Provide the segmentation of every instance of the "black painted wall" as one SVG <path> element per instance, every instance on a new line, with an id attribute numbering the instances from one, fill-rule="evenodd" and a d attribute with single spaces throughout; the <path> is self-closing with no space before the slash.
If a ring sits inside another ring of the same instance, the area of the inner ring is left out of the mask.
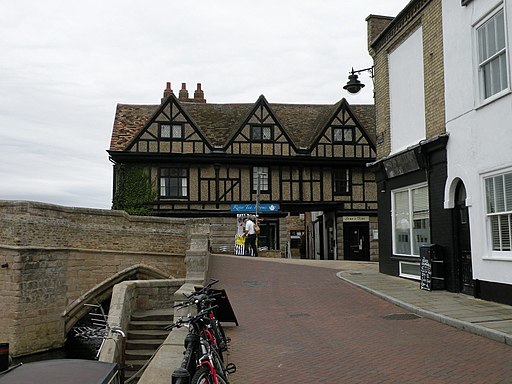
<path id="1" fill-rule="evenodd" d="M 419 170 L 386 180 L 386 175 L 382 167 L 374 168 L 379 193 L 378 200 L 379 228 L 379 247 L 380 251 L 379 268 L 381 273 L 398 276 L 399 270 L 399 261 L 420 261 L 414 258 L 392 255 L 392 248 L 391 191 L 395 189 L 424 182 L 428 179 L 429 191 L 431 234 L 432 243 L 440 245 L 444 259 L 445 284 L 448 291 L 457 291 L 456 266 L 454 259 L 453 248 L 455 239 L 452 216 L 452 209 L 444 209 L 444 192 L 447 175 L 447 163 L 445 145 L 422 148 L 422 153 L 417 154 L 421 166 Z"/>

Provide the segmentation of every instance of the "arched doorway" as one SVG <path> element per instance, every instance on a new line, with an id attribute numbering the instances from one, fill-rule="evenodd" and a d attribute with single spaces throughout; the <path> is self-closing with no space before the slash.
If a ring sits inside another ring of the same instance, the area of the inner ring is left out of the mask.
<path id="1" fill-rule="evenodd" d="M 458 269 L 457 267 L 459 286 L 459 292 L 467 294 L 474 295 L 474 283 L 472 269 L 471 244 L 470 227 L 468 209 L 466 205 L 466 190 L 463 182 L 458 183 L 455 193 L 455 206 L 454 210 L 455 218 L 454 217 L 456 240 L 456 254 Z"/>

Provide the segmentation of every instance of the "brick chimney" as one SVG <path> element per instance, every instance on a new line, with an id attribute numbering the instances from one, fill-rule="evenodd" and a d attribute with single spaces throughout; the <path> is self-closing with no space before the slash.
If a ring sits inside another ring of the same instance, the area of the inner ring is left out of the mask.
<path id="1" fill-rule="evenodd" d="M 163 103 L 172 93 L 173 95 L 173 92 L 171 88 L 171 83 L 167 81 L 166 88 L 163 93 L 163 98 L 162 96 L 161 103 Z"/>
<path id="2" fill-rule="evenodd" d="M 367 40 L 368 48 L 370 52 L 370 56 L 373 54 L 371 46 L 373 42 L 379 35 L 382 32 L 387 28 L 394 18 L 392 17 L 376 15 L 371 14 L 366 18 L 367 24 Z"/>
<path id="3" fill-rule="evenodd" d="M 206 101 L 204 98 L 204 93 L 201 88 L 201 83 L 197 83 L 197 88 L 194 92 L 194 102 L 199 103 L 206 103 Z"/>
<path id="4" fill-rule="evenodd" d="M 182 101 L 189 101 L 189 96 L 188 91 L 186 88 L 186 83 L 182 83 L 182 87 L 180 91 L 179 92 L 179 100 Z"/>

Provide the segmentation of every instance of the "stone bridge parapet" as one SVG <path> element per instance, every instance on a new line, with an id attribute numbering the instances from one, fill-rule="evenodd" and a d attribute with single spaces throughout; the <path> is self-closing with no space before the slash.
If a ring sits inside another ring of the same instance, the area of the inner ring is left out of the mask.
<path id="1" fill-rule="evenodd" d="M 64 316 L 82 299 L 96 290 L 104 295 L 111 291 L 115 277 L 131 270 L 138 273 L 134 278 L 152 278 L 156 275 L 171 278 L 185 278 L 187 274 L 186 254 L 199 241 L 196 234 L 201 233 L 207 237 L 209 233 L 208 219 L 183 219 L 131 216 L 121 211 L 66 207 L 29 201 L 0 201 L 0 309 L 0 342 L 10 342 L 10 352 L 15 356 L 41 351 L 62 346 L 65 338 L 66 321 Z M 189 261 L 194 270 L 208 263 L 198 259 L 199 254 L 193 251 Z"/>

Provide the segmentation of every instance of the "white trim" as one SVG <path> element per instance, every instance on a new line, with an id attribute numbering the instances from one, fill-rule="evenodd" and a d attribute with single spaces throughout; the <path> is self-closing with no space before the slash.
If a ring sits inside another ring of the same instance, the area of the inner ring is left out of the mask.
<path id="1" fill-rule="evenodd" d="M 473 69 L 475 105 L 475 109 L 478 109 L 487 105 L 511 93 L 512 92 L 511 83 L 511 78 L 509 60 L 510 54 L 509 50 L 507 13 L 503 1 L 501 1 L 490 9 L 488 12 L 472 24 L 473 56 Z M 503 11 L 504 23 L 505 52 L 506 78 L 507 84 L 504 89 L 486 98 L 485 97 L 485 88 L 480 65 L 479 52 L 478 29 L 484 24 L 496 15 L 499 11 Z"/>
<path id="2" fill-rule="evenodd" d="M 406 273 L 402 273 L 402 265 L 404 264 L 413 265 L 417 265 L 418 267 L 418 272 L 419 270 L 419 263 L 403 261 L 400 261 L 399 264 L 399 277 L 402 277 L 416 280 L 420 281 L 420 275 L 411 275 Z"/>
<path id="3" fill-rule="evenodd" d="M 512 173 L 512 166 L 510 166 L 497 168 L 491 171 L 483 172 L 479 173 L 480 178 L 481 198 L 482 209 L 481 212 L 482 221 L 485 227 L 485 245 L 484 254 L 482 257 L 483 260 L 494 261 L 512 261 L 512 249 L 509 251 L 493 251 L 492 236 L 489 219 L 490 216 L 487 212 L 487 197 L 485 185 L 485 180 L 494 177 L 510 173 Z"/>

